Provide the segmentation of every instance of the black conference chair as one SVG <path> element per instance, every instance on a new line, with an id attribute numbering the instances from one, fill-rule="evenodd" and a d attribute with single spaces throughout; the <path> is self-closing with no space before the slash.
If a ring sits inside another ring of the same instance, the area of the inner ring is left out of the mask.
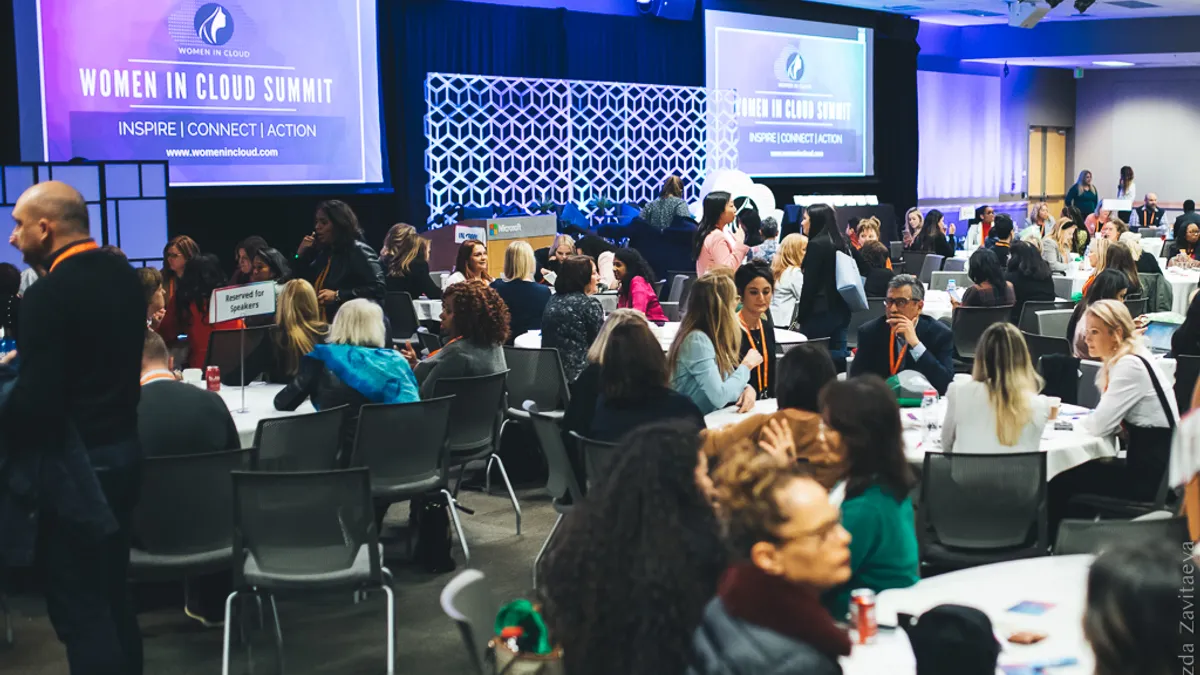
<path id="1" fill-rule="evenodd" d="M 534 432 L 548 466 L 548 475 L 546 488 L 552 498 L 552 504 L 558 516 L 551 530 L 534 560 L 532 573 L 534 590 L 538 588 L 538 567 L 542 558 L 549 546 L 563 519 L 584 497 L 584 493 L 569 459 L 556 418 L 541 412 L 533 401 L 524 401 L 523 409 L 529 414 Z"/>
<path id="2" fill-rule="evenodd" d="M 210 333 L 205 366 L 218 366 L 222 373 L 231 373 L 240 370 L 244 353 L 247 356 L 253 353 L 269 336 L 273 326 L 262 326 L 253 328 L 224 330 L 215 330 Z"/>
<path id="3" fill-rule="evenodd" d="M 439 599 L 443 612 L 453 620 L 458 627 L 475 675 L 491 675 L 493 671 L 488 656 L 488 644 L 494 634 L 495 617 L 499 606 L 487 584 L 484 574 L 477 569 L 465 569 L 454 577 L 444 588 Z"/>
<path id="4" fill-rule="evenodd" d="M 226 601 L 222 673 L 228 675 L 233 602 L 245 593 L 266 597 L 273 614 L 280 671 L 283 671 L 283 638 L 274 594 L 350 589 L 356 592 L 382 588 L 387 597 L 386 625 L 387 673 L 395 673 L 395 612 L 391 573 L 382 565 L 382 552 L 374 517 L 369 472 L 365 467 L 341 470 L 285 473 L 233 472 L 234 589 Z"/>
<path id="5" fill-rule="evenodd" d="M 1114 544 L 1131 542 L 1138 543 L 1142 542 L 1169 541 L 1182 545 L 1190 540 L 1186 517 L 1167 517 L 1152 519 L 1124 520 L 1089 520 L 1065 519 L 1061 521 L 1053 550 L 1053 555 L 1096 554 Z"/>
<path id="6" fill-rule="evenodd" d="M 504 353 L 509 371 L 506 386 L 511 405 L 507 409 L 507 421 L 529 419 L 528 415 L 521 405 L 526 401 L 533 401 L 543 413 L 560 419 L 570 401 L 570 391 L 557 348 L 539 348 L 533 349 L 505 346 Z"/>
<path id="7" fill-rule="evenodd" d="M 411 296 L 406 292 L 388 292 L 385 296 L 383 309 L 390 325 L 392 346 L 412 343 L 420 325 Z"/>
<path id="8" fill-rule="evenodd" d="M 919 276 L 923 268 L 925 259 L 930 253 L 926 252 L 912 251 L 905 251 L 904 260 L 903 272 L 915 276 Z"/>
<path id="9" fill-rule="evenodd" d="M 931 254 L 924 257 L 919 275 L 920 281 L 925 284 L 931 284 L 933 271 L 941 271 L 944 256 Z"/>
<path id="10" fill-rule="evenodd" d="M 1042 356 L 1057 354 L 1070 356 L 1070 343 L 1064 338 L 1050 337 L 1023 332 L 1022 333 L 1031 356 L 1031 361 L 1036 367 Z"/>
<path id="11" fill-rule="evenodd" d="M 371 493 L 374 503 L 390 505 L 423 496 L 439 494 L 444 497 L 466 562 L 470 562 L 470 552 L 457 512 L 457 502 L 448 489 L 448 480 L 450 452 L 447 444 L 452 403 L 452 396 L 402 404 L 368 404 L 361 408 L 351 461 L 351 465 L 370 469 Z"/>
<path id="12" fill-rule="evenodd" d="M 451 466 L 460 468 L 460 473 L 452 492 L 456 498 L 462 482 L 462 472 L 471 462 L 486 461 L 485 475 L 489 475 L 493 464 L 498 465 L 516 515 L 516 533 L 521 533 L 521 509 L 503 462 L 496 452 L 504 412 L 505 382 L 508 370 L 484 376 L 439 379 L 434 386 L 434 397 L 455 396 L 451 409 L 451 423 L 448 443 L 451 453 Z"/>
<path id="13" fill-rule="evenodd" d="M 942 270 L 948 272 L 966 272 L 967 259 L 956 257 L 952 257 L 944 260 Z"/>
<path id="14" fill-rule="evenodd" d="M 608 468 L 614 460 L 619 446 L 614 443 L 605 442 L 587 438 L 571 430 L 570 435 L 576 442 L 580 456 L 582 456 L 585 469 L 586 481 L 589 490 L 600 480 L 608 474 Z"/>
<path id="15" fill-rule="evenodd" d="M 146 458 L 142 469 L 141 496 L 133 515 L 134 544 L 130 551 L 129 577 L 137 581 L 183 580 L 185 607 L 189 591 L 188 578 L 229 569 L 233 554 L 233 498 L 231 472 L 249 470 L 254 449 L 246 448 L 219 452 Z"/>
<path id="16" fill-rule="evenodd" d="M 1148 300 L 1144 297 L 1137 298 L 1124 300 L 1124 304 L 1128 309 L 1132 317 L 1137 317 L 1146 313 Z"/>
<path id="17" fill-rule="evenodd" d="M 847 346 L 854 349 L 858 346 L 857 342 L 858 334 L 860 327 L 868 322 L 881 317 L 885 315 L 886 311 L 884 302 L 885 298 L 868 298 L 867 299 L 867 309 L 863 311 L 852 313 L 847 333 Z"/>
<path id="18" fill-rule="evenodd" d="M 253 445 L 257 450 L 252 469 L 260 471 L 319 471 L 339 468 L 339 457 L 347 406 L 339 406 L 314 413 L 262 419 L 256 429 Z"/>
<path id="19" fill-rule="evenodd" d="M 419 329 L 416 336 L 421 347 L 426 353 L 426 355 L 430 355 L 441 348 L 443 345 L 442 339 L 437 335 L 423 329 Z"/>
<path id="20" fill-rule="evenodd" d="M 1046 453 L 978 454 L 926 452 L 924 460 L 919 517 L 919 534 L 922 538 L 922 565 L 941 570 L 959 569 L 991 563 L 1046 555 L 1048 548 Z"/>
<path id="21" fill-rule="evenodd" d="M 1018 322 L 1018 326 L 1021 331 L 1028 334 L 1039 334 L 1037 311 L 1060 310 L 1072 310 L 1076 303 L 1069 301 L 1056 301 L 1027 301 L 1023 307 Z"/>
<path id="22" fill-rule="evenodd" d="M 978 339 L 990 324 L 1008 321 L 1011 315 L 1012 305 L 1005 305 L 994 307 L 958 307 L 953 311 L 952 328 L 956 359 L 969 363 L 973 360 Z"/>

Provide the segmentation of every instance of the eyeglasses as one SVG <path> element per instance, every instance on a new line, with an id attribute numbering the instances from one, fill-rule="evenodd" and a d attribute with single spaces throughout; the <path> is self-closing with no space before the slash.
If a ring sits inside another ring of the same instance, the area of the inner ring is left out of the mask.
<path id="1" fill-rule="evenodd" d="M 905 309 L 912 300 L 907 298 L 885 298 L 884 303 L 885 307 L 894 307 L 901 310 Z"/>

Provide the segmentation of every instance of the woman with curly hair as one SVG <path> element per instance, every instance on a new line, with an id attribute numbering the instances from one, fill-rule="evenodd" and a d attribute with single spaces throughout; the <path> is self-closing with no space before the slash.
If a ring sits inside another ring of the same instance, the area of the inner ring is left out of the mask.
<path id="1" fill-rule="evenodd" d="M 841 525 L 838 507 L 830 502 L 826 490 L 806 474 L 804 466 L 786 462 L 771 453 L 742 453 L 729 457 L 716 472 L 720 508 L 725 517 L 728 541 L 739 558 L 723 575 L 715 598 L 706 606 L 700 627 L 695 632 L 693 657 L 687 675 L 722 675 L 729 673 L 816 674 L 841 673 L 837 658 L 851 654 L 851 641 L 820 603 L 820 592 L 850 580 L 850 537 Z"/>
<path id="2" fill-rule="evenodd" d="M 567 517 L 540 569 L 549 631 L 563 647 L 566 671 L 574 675 L 682 675 L 689 661 L 691 636 L 726 564 L 726 552 L 708 494 L 707 458 L 700 453 L 696 429 L 684 423 L 672 422 L 647 426 L 634 435 L 611 463 L 607 475 L 590 489 L 586 499 Z"/>
<path id="3" fill-rule="evenodd" d="M 509 334 L 509 312 L 499 294 L 481 281 L 466 281 L 449 286 L 444 293 L 440 332 L 450 338 L 443 347 L 419 362 L 411 346 L 406 346 L 401 352 L 412 365 L 420 386 L 422 398 L 431 398 L 437 381 L 442 378 L 472 377 L 493 374 L 507 369 L 503 348 Z"/>

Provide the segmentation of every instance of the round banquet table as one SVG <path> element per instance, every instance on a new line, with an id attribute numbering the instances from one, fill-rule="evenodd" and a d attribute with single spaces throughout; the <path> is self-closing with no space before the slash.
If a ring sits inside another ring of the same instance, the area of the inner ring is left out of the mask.
<path id="1" fill-rule="evenodd" d="M 981 566 L 924 579 L 912 587 L 881 592 L 876 599 L 877 619 L 881 627 L 878 639 L 871 645 L 855 645 L 851 655 L 840 659 L 845 675 L 908 675 L 915 672 L 915 661 L 905 633 L 900 629 L 881 626 L 895 626 L 897 612 L 918 615 L 940 604 L 957 604 L 975 607 L 988 615 L 998 636 L 1004 638 L 1017 631 L 1030 630 L 1044 632 L 1049 636 L 1035 645 L 1016 645 L 1003 640 L 999 666 L 1016 666 L 1075 659 L 1077 664 L 1046 670 L 1057 675 L 1093 673 L 1094 657 L 1082 634 L 1082 617 L 1085 609 L 1087 576 L 1093 557 L 1089 555 L 1043 557 Z M 1046 603 L 1052 606 L 1039 616 L 1008 611 L 1025 601 Z"/>
<path id="2" fill-rule="evenodd" d="M 660 327 L 651 324 L 651 328 L 661 344 L 664 351 L 668 351 L 680 326 L 679 322 L 669 322 Z M 520 348 L 535 349 L 541 347 L 541 331 L 529 331 L 515 338 L 513 345 Z M 785 329 L 775 328 L 776 343 L 781 345 L 802 343 L 808 340 L 803 334 Z"/>
<path id="3" fill-rule="evenodd" d="M 1065 431 L 1055 430 L 1052 423 L 1048 423 L 1043 433 L 1040 449 L 1047 453 L 1048 478 L 1097 458 L 1116 456 L 1116 451 L 1110 439 L 1094 436 L 1078 430 Z M 905 456 L 909 463 L 918 466 L 923 464 L 926 451 L 943 452 L 940 441 L 940 423 L 936 442 L 927 447 L 922 441 L 921 409 L 906 408 L 901 410 Z M 733 405 L 705 415 L 706 428 L 720 428 L 737 422 L 753 414 L 770 414 L 778 409 L 776 399 L 758 400 L 750 413 L 739 414 Z M 1062 404 L 1059 418 L 1077 423 L 1089 414 L 1090 410 L 1077 406 Z M 941 398 L 935 413 L 940 421 L 944 416 L 945 399 Z"/>
<path id="4" fill-rule="evenodd" d="M 258 423 L 261 419 L 284 417 L 299 414 L 316 412 L 310 400 L 306 400 L 294 411 L 279 411 L 274 408 L 274 399 L 277 393 L 283 389 L 285 385 L 260 383 L 251 383 L 245 387 L 245 398 L 246 412 L 238 412 L 241 406 L 241 387 L 223 385 L 218 393 L 225 402 L 230 411 L 239 435 L 242 448 L 252 447 Z"/>
<path id="5" fill-rule="evenodd" d="M 1166 267 L 1166 261 L 1159 259 L 1160 264 L 1164 269 L 1163 273 L 1166 280 L 1171 285 L 1173 297 L 1172 312 L 1186 315 L 1191 294 L 1197 287 L 1200 280 L 1200 270 L 1189 270 Z M 1082 293 L 1084 284 L 1091 275 L 1093 270 L 1078 269 L 1072 272 L 1068 272 L 1067 276 L 1072 279 L 1072 293 Z"/>

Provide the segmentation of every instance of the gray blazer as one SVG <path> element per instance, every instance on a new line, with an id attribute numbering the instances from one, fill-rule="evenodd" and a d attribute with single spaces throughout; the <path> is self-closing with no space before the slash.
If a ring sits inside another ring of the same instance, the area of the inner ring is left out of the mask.
<path id="1" fill-rule="evenodd" d="M 496 345 L 481 347 L 466 340 L 458 340 L 446 345 L 430 357 L 417 364 L 414 373 L 420 386 L 421 399 L 432 398 L 436 382 L 442 378 L 470 377 L 488 375 L 506 370 L 507 366 L 502 346 Z"/>
<path id="2" fill-rule="evenodd" d="M 1041 251 L 1043 259 L 1047 261 L 1052 272 L 1065 272 L 1067 269 L 1067 261 L 1062 254 L 1056 242 L 1048 236 L 1041 239 Z"/>

